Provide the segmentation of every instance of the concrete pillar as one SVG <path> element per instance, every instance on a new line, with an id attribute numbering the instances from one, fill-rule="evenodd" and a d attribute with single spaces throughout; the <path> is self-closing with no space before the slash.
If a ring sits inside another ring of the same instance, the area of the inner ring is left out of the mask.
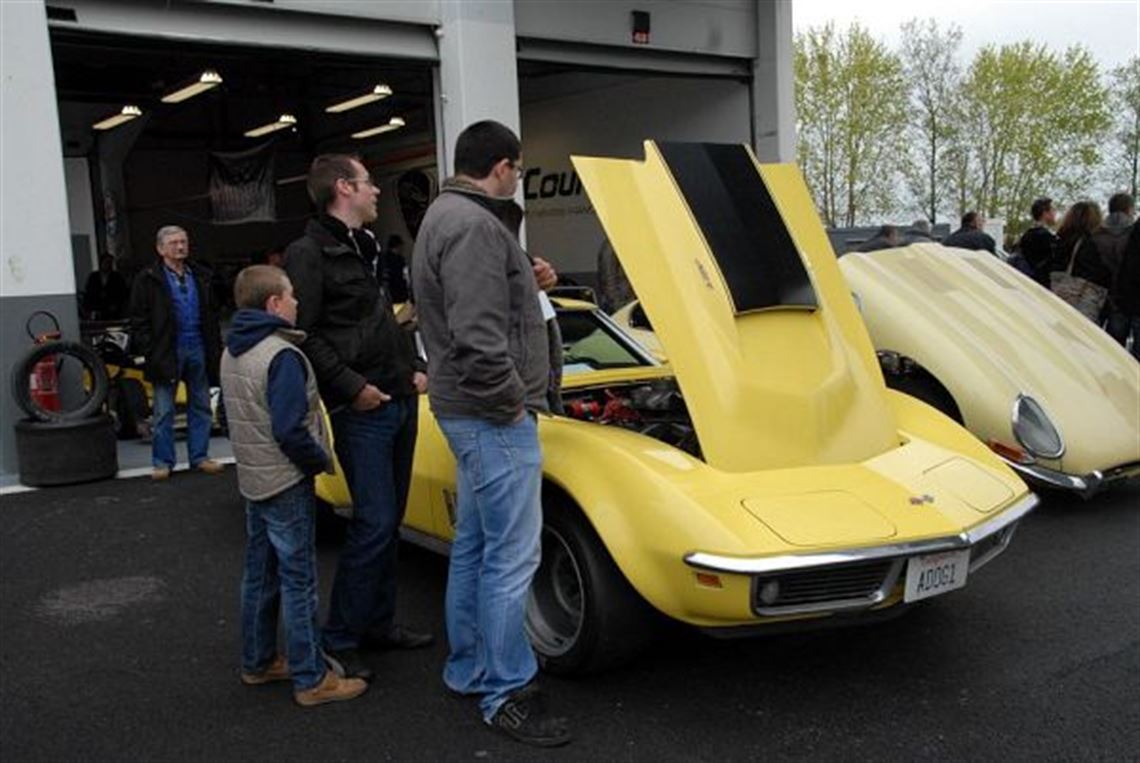
<path id="1" fill-rule="evenodd" d="M 0 471 L 15 473 L 14 422 L 23 416 L 7 391 L 12 367 L 32 344 L 25 333 L 25 320 L 36 310 L 50 310 L 59 320 L 66 339 L 79 340 L 76 288 L 72 258 L 63 156 L 45 5 L 44 0 L 24 0 L 20 2 L 0 2 L 0 69 L 3 81 L 0 96 L 0 165 L 4 166 L 0 183 L 0 382 Z"/>
<path id="2" fill-rule="evenodd" d="M 753 146 L 761 162 L 789 162 L 795 159 L 795 127 L 793 49 L 792 0 L 756 0 L 757 18 L 757 56 L 753 65 Z"/>
<path id="3" fill-rule="evenodd" d="M 454 174 L 453 154 L 456 138 L 466 126 L 484 119 L 493 119 L 506 125 L 519 134 L 520 128 L 514 11 L 513 3 L 500 0 L 442 0 L 439 36 L 441 115 L 440 133 L 441 161 L 439 172 L 441 179 Z"/>

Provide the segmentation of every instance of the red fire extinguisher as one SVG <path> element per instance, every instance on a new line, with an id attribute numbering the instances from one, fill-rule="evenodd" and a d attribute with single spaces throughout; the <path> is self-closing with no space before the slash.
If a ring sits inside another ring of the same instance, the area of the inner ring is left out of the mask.
<path id="1" fill-rule="evenodd" d="M 29 376 L 29 387 L 30 395 L 35 404 L 45 410 L 56 412 L 61 410 L 59 387 L 58 358 L 54 355 L 49 355 L 36 362 Z M 61 339 L 60 325 L 54 315 L 45 311 L 37 311 L 30 316 L 26 324 L 26 329 L 36 345 Z M 56 328 L 52 331 L 36 334 L 31 331 L 31 321 L 41 314 L 51 319 Z"/>

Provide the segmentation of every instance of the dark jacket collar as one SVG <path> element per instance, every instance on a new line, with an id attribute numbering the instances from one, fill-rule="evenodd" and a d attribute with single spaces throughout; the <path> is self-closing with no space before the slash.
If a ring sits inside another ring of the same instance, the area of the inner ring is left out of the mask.
<path id="1" fill-rule="evenodd" d="M 359 254 L 369 261 L 375 258 L 379 248 L 371 234 L 361 229 L 352 231 L 343 221 L 325 212 L 308 221 L 305 233 L 315 239 L 325 254 L 336 256 L 349 253 Z"/>

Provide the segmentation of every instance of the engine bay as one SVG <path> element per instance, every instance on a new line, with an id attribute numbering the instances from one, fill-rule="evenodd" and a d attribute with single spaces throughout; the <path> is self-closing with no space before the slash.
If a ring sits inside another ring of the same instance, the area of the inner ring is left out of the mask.
<path id="1" fill-rule="evenodd" d="M 579 420 L 628 429 L 658 440 L 698 458 L 702 457 L 699 442 L 684 400 L 674 379 L 661 379 L 650 382 L 592 387 L 563 391 L 563 402 L 566 416 Z"/>

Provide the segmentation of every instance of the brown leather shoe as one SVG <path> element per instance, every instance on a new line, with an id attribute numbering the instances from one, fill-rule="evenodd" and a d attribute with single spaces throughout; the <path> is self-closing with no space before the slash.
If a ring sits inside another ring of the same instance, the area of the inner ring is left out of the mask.
<path id="1" fill-rule="evenodd" d="M 311 689 L 294 692 L 294 699 L 297 704 L 306 707 L 314 706 L 330 702 L 351 700 L 363 694 L 368 688 L 368 684 L 360 678 L 342 678 L 333 671 L 329 669 L 322 680 Z"/>
<path id="2" fill-rule="evenodd" d="M 207 474 L 219 474 L 223 472 L 226 467 L 221 463 L 211 459 L 206 459 L 195 466 L 197 470 Z"/>
<path id="3" fill-rule="evenodd" d="M 249 685 L 258 685 L 278 681 L 288 680 L 291 676 L 285 656 L 278 654 L 264 670 L 258 673 L 250 673 L 242 672 L 241 677 L 242 683 Z"/>
<path id="4" fill-rule="evenodd" d="M 154 467 L 152 474 L 152 480 L 157 481 L 164 481 L 169 479 L 171 474 L 171 469 L 168 467 Z"/>

